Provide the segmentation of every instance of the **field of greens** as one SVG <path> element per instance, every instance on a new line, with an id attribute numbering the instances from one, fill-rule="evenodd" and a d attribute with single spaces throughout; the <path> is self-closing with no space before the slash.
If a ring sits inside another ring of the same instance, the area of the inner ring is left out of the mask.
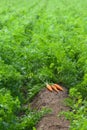
<path id="1" fill-rule="evenodd" d="M 53 83 L 55 82 L 61 84 L 66 87 L 69 91 L 69 97 L 67 100 L 67 105 L 70 107 L 71 111 L 62 113 L 66 116 L 66 118 L 70 120 L 70 130 L 87 130 L 87 0 L 81 1 L 83 0 L 33 0 L 35 1 L 29 0 L 1 0 L 0 3 L 0 130 L 36 130 L 35 126 L 42 116 L 47 113 L 48 110 L 42 110 L 38 112 L 31 109 L 29 104 L 38 92 L 45 86 L 44 82 Z"/>

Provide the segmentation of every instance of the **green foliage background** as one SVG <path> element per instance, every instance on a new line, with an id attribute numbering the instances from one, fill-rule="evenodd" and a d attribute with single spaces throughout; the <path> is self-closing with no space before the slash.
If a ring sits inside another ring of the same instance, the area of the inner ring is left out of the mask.
<path id="1" fill-rule="evenodd" d="M 73 130 L 83 130 L 87 129 L 87 112 L 86 114 L 87 108 L 87 70 L 87 9 L 86 4 L 87 6 L 87 0 L 81 1 L 83 0 L 72 0 L 74 1 L 66 0 L 33 0 L 35 1 L 29 0 L 17 0 L 15 1 L 11 0 L 5 1 L 7 0 L 1 0 L 0 5 L 0 130 L 13 130 L 11 129 L 20 130 L 25 130 L 29 129 L 33 130 L 35 125 L 40 118 L 44 114 L 43 110 L 36 115 L 30 108 L 24 108 L 25 104 L 29 103 L 33 98 L 40 90 L 40 89 L 44 87 L 44 82 L 50 82 L 50 83 L 54 82 L 59 83 L 63 85 L 70 90 L 70 99 L 68 100 L 68 104 L 71 108 L 73 112 L 66 113 L 67 118 L 70 117 L 71 125 L 70 129 Z M 19 116 L 22 111 L 23 115 Z M 18 112 L 15 110 L 18 109 Z"/>

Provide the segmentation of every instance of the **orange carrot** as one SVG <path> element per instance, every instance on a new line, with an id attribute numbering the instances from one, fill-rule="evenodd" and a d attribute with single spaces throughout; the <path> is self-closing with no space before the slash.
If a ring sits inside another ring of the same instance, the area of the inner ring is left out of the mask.
<path id="1" fill-rule="evenodd" d="M 56 87 L 55 85 L 50 86 L 57 92 L 59 92 L 59 91 Z"/>
<path id="2" fill-rule="evenodd" d="M 60 90 L 63 91 L 63 89 L 60 85 L 56 84 L 54 84 L 55 87 Z"/>
<path id="3" fill-rule="evenodd" d="M 47 89 L 52 92 L 53 91 L 52 87 L 48 84 L 46 84 Z"/>

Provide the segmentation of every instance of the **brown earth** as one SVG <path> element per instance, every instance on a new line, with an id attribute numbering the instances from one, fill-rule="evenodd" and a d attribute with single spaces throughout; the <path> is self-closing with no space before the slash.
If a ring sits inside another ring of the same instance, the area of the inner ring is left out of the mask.
<path id="1" fill-rule="evenodd" d="M 62 110 L 66 111 L 70 109 L 68 107 L 64 105 L 64 100 L 68 95 L 67 91 L 64 87 L 64 91 L 59 91 L 58 93 L 54 91 L 55 92 L 51 92 L 49 91 L 45 88 L 41 90 L 35 98 L 31 104 L 31 106 L 35 109 L 39 110 L 44 107 L 49 108 L 53 111 L 51 113 L 44 116 L 39 122 L 36 127 L 37 129 L 38 130 L 69 130 L 69 121 L 67 120 L 63 117 L 58 117 L 59 112 L 64 111 Z"/>

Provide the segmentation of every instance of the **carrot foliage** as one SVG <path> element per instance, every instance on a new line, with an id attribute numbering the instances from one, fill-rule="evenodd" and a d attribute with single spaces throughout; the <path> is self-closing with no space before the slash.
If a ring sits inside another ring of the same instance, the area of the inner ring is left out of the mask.
<path id="1" fill-rule="evenodd" d="M 72 0 L 74 1 L 66 0 L 32 0 L 21 0 L 14 0 L 16 1 L 10 0 L 8 2 L 5 0 L 1 0 L 0 3 L 0 130 L 23 130 L 32 129 L 30 130 L 36 129 L 35 126 L 43 114 L 39 115 L 40 112 L 36 113 L 31 111 L 29 106 L 27 108 L 24 106 L 28 106 L 38 92 L 45 86 L 44 82 L 53 83 L 58 83 L 65 86 L 70 92 L 70 96 L 69 103 L 71 106 L 72 111 L 67 113 L 70 118 L 71 122 L 71 130 L 78 130 L 87 129 L 86 123 L 87 115 L 86 111 L 87 105 L 87 11 L 86 7 L 87 3 L 87 0 L 81 1 L 83 0 Z M 80 96 L 77 95 L 80 94 Z"/>

